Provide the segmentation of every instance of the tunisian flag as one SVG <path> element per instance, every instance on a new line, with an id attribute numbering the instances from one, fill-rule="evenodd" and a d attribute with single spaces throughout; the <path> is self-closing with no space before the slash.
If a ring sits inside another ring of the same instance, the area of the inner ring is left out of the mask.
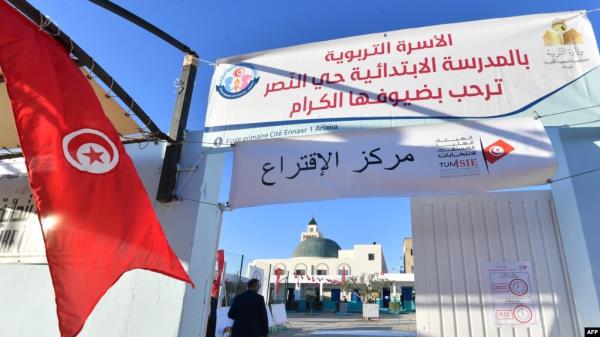
<path id="1" fill-rule="evenodd" d="M 221 249 L 217 251 L 217 275 L 213 283 L 213 286 L 211 290 L 211 297 L 216 298 L 219 296 L 219 292 L 223 273 L 224 269 L 224 250 Z"/>
<path id="2" fill-rule="evenodd" d="M 72 337 L 78 334 L 96 304 L 107 290 L 127 271 L 138 268 L 155 271 L 186 282 L 192 283 L 167 241 L 142 183 L 113 126 L 104 113 L 88 81 L 70 58 L 65 48 L 5 2 L 0 0 L 0 66 L 4 75 L 29 176 L 29 180 L 44 235 L 48 263 L 54 288 L 61 337 Z"/>
<path id="3" fill-rule="evenodd" d="M 282 271 L 282 269 L 278 268 L 276 270 L 276 276 L 275 293 L 279 295 L 280 281 Z"/>

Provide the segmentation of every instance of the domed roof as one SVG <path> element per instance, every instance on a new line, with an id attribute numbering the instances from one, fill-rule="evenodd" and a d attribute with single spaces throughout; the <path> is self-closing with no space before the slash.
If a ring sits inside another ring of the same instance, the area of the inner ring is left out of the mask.
<path id="1" fill-rule="evenodd" d="M 292 257 L 314 257 L 337 258 L 338 256 L 338 251 L 342 248 L 334 241 L 329 239 L 323 238 L 309 238 L 300 242 L 292 254 Z"/>

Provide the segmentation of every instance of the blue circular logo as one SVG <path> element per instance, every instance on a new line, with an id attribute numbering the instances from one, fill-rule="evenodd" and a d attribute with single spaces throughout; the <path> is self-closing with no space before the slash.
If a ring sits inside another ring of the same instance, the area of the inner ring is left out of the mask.
<path id="1" fill-rule="evenodd" d="M 221 96 L 227 99 L 235 99 L 243 96 L 254 88 L 259 79 L 258 73 L 256 71 L 252 66 L 243 63 L 241 64 L 235 65 L 226 70 L 220 80 L 218 86 L 217 84 L 216 89 L 220 94 Z"/>

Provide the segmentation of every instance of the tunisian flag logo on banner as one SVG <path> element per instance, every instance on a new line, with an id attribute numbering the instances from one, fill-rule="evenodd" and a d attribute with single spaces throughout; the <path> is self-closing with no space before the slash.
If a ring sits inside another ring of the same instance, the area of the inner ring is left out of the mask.
<path id="1" fill-rule="evenodd" d="M 492 164 L 504 157 L 514 150 L 515 148 L 502 139 L 500 139 L 486 147 L 483 151 L 486 160 L 491 164 Z"/>
<path id="2" fill-rule="evenodd" d="M 0 0 L 0 66 L 5 77 L 23 153 L 26 161 L 31 189 L 42 226 L 48 263 L 54 288 L 61 337 L 72 337 L 77 335 L 100 298 L 127 271 L 138 268 L 158 272 L 186 282 L 191 281 L 167 241 L 142 183 L 113 126 L 106 116 L 89 83 L 60 44 L 20 14 L 3 0 Z"/>

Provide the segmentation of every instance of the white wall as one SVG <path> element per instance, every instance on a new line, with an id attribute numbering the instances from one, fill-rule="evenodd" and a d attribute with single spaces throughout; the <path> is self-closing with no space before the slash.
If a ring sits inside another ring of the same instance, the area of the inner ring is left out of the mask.
<path id="1" fill-rule="evenodd" d="M 551 191 L 535 191 L 507 192 L 470 195 L 412 199 L 413 239 L 414 248 L 417 319 L 417 333 L 419 337 L 506 337 L 568 337 L 581 336 L 583 327 L 578 326 L 569 286 L 561 244 L 558 238 L 558 226 L 554 217 Z M 538 303 L 541 324 L 535 327 L 497 328 L 494 317 L 494 310 L 486 283 L 487 279 L 482 268 L 484 262 L 507 262 L 520 260 L 530 261 L 533 271 L 534 300 Z"/>
<path id="2" fill-rule="evenodd" d="M 383 256 L 381 244 L 370 245 L 355 245 L 353 250 L 340 250 L 339 258 L 300 257 L 296 257 L 287 259 L 258 259 L 253 261 L 252 264 L 258 266 L 268 272 L 270 264 L 272 267 L 271 273 L 273 276 L 276 265 L 285 265 L 286 269 L 290 273 L 290 277 L 293 278 L 293 274 L 297 265 L 302 264 L 306 265 L 307 275 L 317 275 L 317 267 L 320 265 L 327 265 L 330 277 L 338 275 L 338 267 L 343 264 L 348 264 L 351 268 L 350 273 L 346 276 L 386 272 L 382 267 L 383 261 Z M 368 253 L 374 254 L 374 260 L 368 261 Z M 314 268 L 314 273 L 311 272 Z"/>
<path id="3" fill-rule="evenodd" d="M 139 270 L 128 272 L 109 291 L 99 303 L 87 322 L 80 336 L 85 337 L 125 336 L 130 337 L 178 337 L 199 336 L 206 326 L 203 317 L 207 315 L 208 299 L 214 266 L 214 259 L 220 227 L 220 210 L 213 206 L 205 206 L 193 201 L 182 201 L 169 204 L 153 203 L 169 242 L 186 267 L 196 285 L 196 289 L 157 273 Z M 54 337 L 59 336 L 52 288 L 47 265 L 0 264 L 0 336 L 15 337 Z M 184 146 L 178 193 L 190 199 L 217 202 L 224 158 L 222 154 L 202 155 L 200 146 L 195 143 Z M 149 144 L 142 151 L 138 145 L 127 145 L 127 150 L 134 161 L 151 199 L 155 198 L 162 161 L 163 144 Z M 200 133 L 189 134 L 186 140 L 200 140 Z M 185 170 L 196 165 L 197 169 Z"/>

